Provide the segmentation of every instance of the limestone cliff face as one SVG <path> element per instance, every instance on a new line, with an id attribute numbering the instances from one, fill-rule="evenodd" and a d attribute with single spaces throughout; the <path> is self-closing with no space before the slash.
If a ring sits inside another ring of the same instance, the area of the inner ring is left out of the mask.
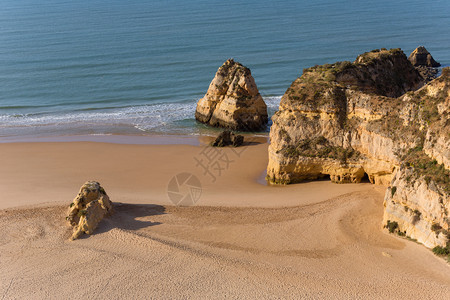
<path id="1" fill-rule="evenodd" d="M 302 164 L 304 150 L 298 145 L 303 144 L 309 145 L 310 140 L 319 137 L 325 139 L 329 145 L 323 148 L 322 152 L 312 151 L 306 155 L 315 159 L 332 158 L 339 167 L 334 170 L 336 182 L 359 182 L 366 172 L 370 180 L 375 183 L 386 184 L 391 180 L 394 168 L 399 162 L 395 152 L 399 149 L 411 147 L 416 141 L 408 140 L 397 143 L 387 134 L 383 134 L 382 129 L 388 126 L 386 116 L 397 114 L 401 106 L 401 101 L 391 97 L 397 97 L 410 90 L 415 90 L 423 85 L 422 78 L 409 62 L 401 50 L 396 49 L 370 52 L 359 56 L 354 63 L 342 62 L 330 65 L 318 66 L 304 70 L 304 74 L 295 80 L 282 98 L 278 112 L 274 115 L 270 134 L 271 142 L 269 149 L 268 179 L 273 182 L 288 183 L 317 178 L 318 173 L 313 175 L 308 172 L 298 172 L 294 170 Z M 350 164 L 358 164 L 360 168 L 346 168 Z M 321 172 L 320 176 L 331 175 L 330 172 Z"/>
<path id="2" fill-rule="evenodd" d="M 427 155 L 439 163 L 444 165 L 446 169 L 450 169 L 450 123 L 449 119 L 450 113 L 450 92 L 448 79 L 450 76 L 450 68 L 443 69 L 443 75 L 424 88 L 421 92 L 423 97 L 421 102 L 418 103 L 425 108 L 421 112 L 421 117 L 425 118 L 426 124 L 420 124 L 426 132 L 424 146 L 424 150 Z"/>
<path id="3" fill-rule="evenodd" d="M 439 187 L 440 195 L 448 200 L 449 194 L 449 158 L 450 128 L 449 113 L 450 73 L 449 69 L 444 69 L 442 76 L 423 87 L 423 79 L 399 49 L 377 50 L 359 56 L 353 63 L 344 62 L 305 69 L 303 75 L 295 80 L 283 96 L 278 111 L 272 118 L 273 122 L 270 133 L 269 160 L 267 171 L 268 182 L 288 184 L 330 175 L 332 181 L 338 183 L 360 182 L 366 173 L 372 183 L 390 186 L 392 180 L 400 180 L 398 170 L 404 168 L 418 175 L 417 183 L 421 180 Z M 410 183 L 402 185 L 398 183 L 398 194 L 408 198 L 408 190 L 413 188 Z M 426 197 L 435 199 L 431 191 L 424 187 L 411 197 Z M 438 222 L 442 228 L 447 228 L 448 219 L 435 217 L 432 222 Z M 428 224 L 422 235 L 415 234 L 419 241 L 423 240 L 432 224 Z M 420 203 L 415 209 L 423 211 L 425 217 L 427 208 Z M 409 234 L 412 227 L 399 228 Z M 427 245 L 438 245 L 438 239 Z M 445 211 L 441 210 L 440 215 L 446 215 Z M 391 202 L 400 199 L 394 198 Z"/>
<path id="4" fill-rule="evenodd" d="M 431 248 L 437 246 L 445 247 L 449 237 L 449 223 L 448 212 L 450 208 L 450 200 L 446 191 L 439 185 L 432 181 L 428 181 L 425 176 L 418 176 L 412 168 L 401 167 L 396 173 L 385 195 L 383 224 L 392 223 L 397 224 L 393 231 L 395 231 L 401 235 L 405 235 L 417 240 L 426 246 Z"/>
<path id="5" fill-rule="evenodd" d="M 216 127 L 220 127 L 243 131 L 256 131 L 264 129 L 268 123 L 267 107 L 259 92 L 249 69 L 231 59 L 229 59 L 219 68 L 204 97 L 198 101 L 195 116 L 197 121 Z"/>

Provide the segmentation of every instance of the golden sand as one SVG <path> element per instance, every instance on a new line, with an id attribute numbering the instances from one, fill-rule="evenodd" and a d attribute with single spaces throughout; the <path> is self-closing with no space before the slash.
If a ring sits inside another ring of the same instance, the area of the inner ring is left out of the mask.
<path id="1" fill-rule="evenodd" d="M 381 227 L 384 188 L 366 183 L 341 185 L 321 181 L 278 187 L 264 185 L 262 180 L 267 162 L 267 143 L 258 143 L 242 148 L 220 150 L 222 171 L 214 171 L 215 179 L 200 166 L 198 160 L 206 162 L 205 146 L 171 145 L 132 145 L 86 142 L 62 142 L 58 143 L 24 143 L 0 144 L 0 281 L 0 299 L 32 298 L 137 298 L 347 298 L 412 299 L 444 299 L 450 295 L 450 266 L 423 246 L 385 233 Z M 115 214 L 101 222 L 95 234 L 73 242 L 67 241 L 71 233 L 64 219 L 67 206 L 85 180 L 98 180 L 115 203 Z M 167 195 L 167 187 L 173 176 L 183 172 L 192 173 L 201 181 L 202 194 L 195 206 L 175 207 Z M 225 156 L 230 161 L 224 166 Z"/>

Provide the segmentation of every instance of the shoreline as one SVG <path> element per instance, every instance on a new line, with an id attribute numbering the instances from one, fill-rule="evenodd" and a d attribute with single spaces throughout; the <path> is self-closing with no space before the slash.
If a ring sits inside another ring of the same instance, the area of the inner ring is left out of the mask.
<path id="1" fill-rule="evenodd" d="M 71 201 L 82 184 L 89 179 L 99 181 L 112 196 L 112 201 L 141 204 L 149 203 L 160 204 L 171 204 L 167 192 L 169 180 L 179 173 L 188 172 L 198 177 L 202 185 L 203 193 L 197 205 L 226 206 L 259 206 L 266 207 L 295 206 L 298 200 L 287 199 L 275 201 L 270 200 L 281 190 L 304 193 L 312 201 L 324 200 L 331 195 L 336 196 L 363 189 L 364 185 L 337 185 L 327 181 L 315 181 L 289 186 L 274 186 L 266 184 L 264 177 L 268 160 L 267 153 L 267 138 L 256 137 L 254 141 L 237 148 L 213 148 L 208 146 L 213 137 L 205 137 L 195 140 L 189 137 L 183 138 L 175 137 L 167 138 L 153 137 L 139 143 L 133 138 L 126 137 L 125 141 L 133 143 L 124 144 L 122 140 L 114 142 L 94 141 L 76 141 L 0 143 L 0 163 L 3 167 L 0 171 L 0 195 L 5 195 L 0 203 L 0 209 L 46 203 L 61 203 Z M 206 172 L 198 161 L 207 159 L 204 152 L 212 150 L 217 151 L 229 162 L 220 162 L 222 170 Z M 240 191 L 246 195 L 246 202 L 237 195 Z M 267 197 L 260 199 L 260 192 L 266 193 Z M 33 199 L 29 199 L 29 193 L 33 189 Z"/>
<path id="2" fill-rule="evenodd" d="M 16 136 L 8 137 L 0 137 L 0 144 L 17 143 L 37 143 L 70 142 L 94 142 L 118 144 L 131 144 L 135 145 L 139 144 L 146 145 L 165 145 L 180 144 L 197 146 L 201 145 L 205 145 L 211 142 L 223 130 L 218 130 L 216 134 L 189 135 L 181 134 L 150 134 L 134 135 L 130 134 L 126 135 L 122 134 L 103 134 L 81 135 L 61 135 L 32 137 Z M 245 137 L 255 139 L 259 142 L 268 141 L 269 133 L 238 133 Z"/>

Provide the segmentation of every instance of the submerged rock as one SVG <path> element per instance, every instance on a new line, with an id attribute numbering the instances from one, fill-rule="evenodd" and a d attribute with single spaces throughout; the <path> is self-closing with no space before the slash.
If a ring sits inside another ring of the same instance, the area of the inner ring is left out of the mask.
<path id="1" fill-rule="evenodd" d="M 236 135 L 230 131 L 229 130 L 225 130 L 219 135 L 211 145 L 215 147 L 222 147 L 229 146 L 238 147 L 242 145 L 244 141 L 244 137 L 241 135 Z"/>
<path id="2" fill-rule="evenodd" d="M 243 131 L 256 131 L 264 129 L 268 121 L 267 107 L 259 92 L 249 69 L 230 58 L 219 68 L 204 97 L 198 101 L 195 116 L 197 121 L 216 127 L 220 127 Z"/>
<path id="3" fill-rule="evenodd" d="M 67 219 L 73 228 L 73 234 L 71 238 L 72 240 L 77 238 L 84 233 L 88 234 L 92 234 L 102 219 L 112 212 L 112 203 L 105 191 L 97 181 L 88 181 L 82 185 L 78 194 L 70 205 L 68 213 Z"/>
<path id="4" fill-rule="evenodd" d="M 416 67 L 420 66 L 431 67 L 437 67 L 441 66 L 440 63 L 436 62 L 434 59 L 424 46 L 420 46 L 414 50 L 410 55 L 408 59 L 410 61 L 412 65 Z"/>

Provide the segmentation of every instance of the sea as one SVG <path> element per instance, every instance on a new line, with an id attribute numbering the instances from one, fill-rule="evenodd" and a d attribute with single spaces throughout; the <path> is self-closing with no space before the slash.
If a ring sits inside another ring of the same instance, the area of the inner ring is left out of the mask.
<path id="1" fill-rule="evenodd" d="M 249 67 L 271 115 L 277 110 L 282 95 L 294 80 L 301 75 L 303 69 L 314 65 L 346 60 L 352 61 L 361 53 L 379 48 L 402 48 L 407 56 L 419 45 L 424 45 L 443 66 L 450 66 L 450 0 L 390 0 L 367 1 L 355 0 L 263 1 L 165 0 L 0 0 L 0 141 L 44 137 L 121 135 L 212 135 L 215 130 L 196 122 L 194 116 L 197 101 L 204 95 L 217 70 L 229 57 Z M 267 134 L 270 125 L 259 134 Z"/>

